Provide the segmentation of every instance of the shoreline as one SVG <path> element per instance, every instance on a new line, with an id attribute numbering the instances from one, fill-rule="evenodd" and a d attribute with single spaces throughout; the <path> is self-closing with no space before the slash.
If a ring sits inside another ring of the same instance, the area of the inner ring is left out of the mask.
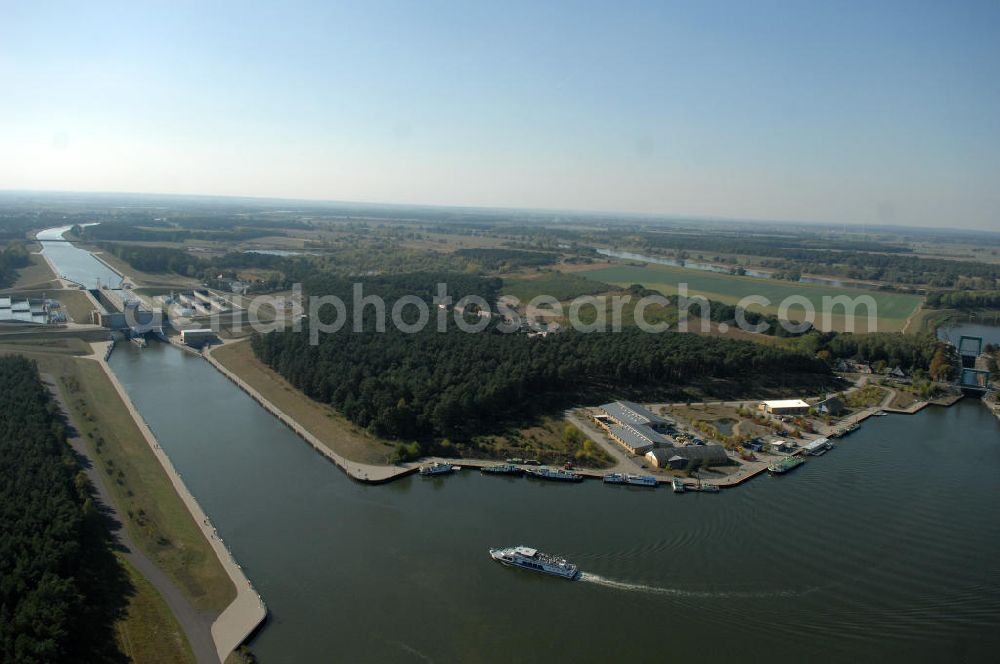
<path id="1" fill-rule="evenodd" d="M 111 342 L 93 343 L 97 354 L 96 360 L 110 381 L 179 496 L 215 553 L 220 563 L 235 587 L 237 597 L 212 621 L 211 632 L 219 662 L 223 662 L 238 647 L 265 621 L 268 613 L 263 600 L 229 550 L 218 536 L 214 527 L 157 441 L 155 436 L 108 364 L 113 346 Z M 107 343 L 107 349 L 100 348 Z"/>
<path id="2" fill-rule="evenodd" d="M 351 461 L 333 450 L 236 374 L 211 355 L 215 347 L 209 346 L 201 353 L 189 348 L 185 349 L 204 358 L 217 370 L 266 410 L 287 426 L 298 436 L 334 464 L 351 479 L 365 484 L 382 484 L 417 473 L 420 466 L 436 462 L 452 464 L 462 469 L 476 469 L 503 462 L 495 459 L 458 458 L 434 456 L 423 457 L 419 462 L 408 462 L 396 465 L 378 465 Z M 880 406 L 869 407 L 837 423 L 837 429 L 865 421 L 880 411 L 892 414 L 915 414 L 931 405 L 947 407 L 962 399 L 964 395 L 960 394 L 914 404 L 906 409 L 893 409 Z M 744 467 L 734 473 L 717 478 L 682 478 L 686 485 L 697 484 L 704 481 L 722 488 L 735 488 L 766 472 L 769 461 L 744 462 Z M 615 469 L 594 470 L 581 468 L 572 470 L 586 479 L 599 479 Z M 670 484 L 674 476 L 656 476 L 658 485 Z M 884 402 L 890 401 L 894 393 L 890 392 Z M 1000 408 L 995 413 L 1000 417 Z"/>
<path id="3" fill-rule="evenodd" d="M 417 464 L 395 465 L 377 465 L 351 461 L 323 444 L 318 438 L 289 416 L 242 379 L 212 356 L 213 347 L 208 347 L 201 355 L 217 370 L 262 407 L 291 429 L 297 435 L 351 478 L 357 481 L 370 484 L 379 484 L 391 481 L 417 472 L 419 468 Z"/>

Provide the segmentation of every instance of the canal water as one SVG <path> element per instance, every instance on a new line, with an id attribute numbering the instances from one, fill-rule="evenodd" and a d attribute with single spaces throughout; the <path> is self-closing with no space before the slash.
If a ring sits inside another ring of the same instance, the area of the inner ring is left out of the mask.
<path id="1" fill-rule="evenodd" d="M 762 658 L 789 662 L 842 660 L 863 661 L 993 661 L 1000 644 L 1000 521 L 996 518 L 1000 469 L 1000 422 L 973 400 L 913 415 L 873 418 L 831 452 L 782 477 L 760 477 L 739 488 L 712 495 L 605 486 L 597 481 L 565 486 L 462 472 L 442 479 L 407 478 L 381 487 L 354 483 L 200 359 L 159 343 L 142 350 L 122 344 L 110 363 L 179 471 L 267 602 L 273 618 L 251 645 L 264 661 L 523 661 L 692 658 L 732 661 Z M 489 560 L 488 547 L 522 543 L 567 556 L 586 572 L 576 583 L 507 569 Z"/>
<path id="2" fill-rule="evenodd" d="M 272 618 L 251 644 L 263 661 L 479 661 L 514 662 L 707 659 L 713 661 L 996 661 L 1000 646 L 1000 422 L 976 401 L 966 400 L 949 409 L 929 408 L 916 415 L 872 418 L 831 452 L 782 477 L 760 477 L 739 488 L 701 495 L 584 482 L 579 485 L 548 484 L 463 471 L 442 479 L 407 478 L 381 487 L 352 482 L 204 361 L 173 347 L 155 343 L 143 350 L 121 343 L 109 359 L 112 367 L 187 484 L 266 601 Z M 583 579 L 571 582 L 504 568 L 489 559 L 487 548 L 521 543 L 564 555 L 584 569 Z M 85 262 L 74 247 L 66 243 L 68 260 Z"/>
<path id="3" fill-rule="evenodd" d="M 956 322 L 938 327 L 937 332 L 938 338 L 958 346 L 961 336 L 982 337 L 984 344 L 1000 345 L 1000 325 L 991 321 L 986 323 L 978 322 Z"/>
<path id="4" fill-rule="evenodd" d="M 58 241 L 73 226 L 64 226 L 40 231 L 36 238 L 41 242 L 44 254 L 57 268 L 58 275 L 91 289 L 95 288 L 98 282 L 102 285 L 116 288 L 120 285 L 122 276 L 97 259 L 89 252 L 81 249 L 68 242 Z"/>

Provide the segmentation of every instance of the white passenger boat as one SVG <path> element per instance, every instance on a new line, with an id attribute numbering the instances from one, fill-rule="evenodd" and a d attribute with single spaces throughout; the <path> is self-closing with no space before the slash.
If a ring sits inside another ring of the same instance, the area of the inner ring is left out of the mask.
<path id="1" fill-rule="evenodd" d="M 493 559 L 503 565 L 517 567 L 528 570 L 574 580 L 580 573 L 577 566 L 557 556 L 543 553 L 536 549 L 524 546 L 514 546 L 516 547 L 498 548 L 490 549 L 490 554 Z"/>

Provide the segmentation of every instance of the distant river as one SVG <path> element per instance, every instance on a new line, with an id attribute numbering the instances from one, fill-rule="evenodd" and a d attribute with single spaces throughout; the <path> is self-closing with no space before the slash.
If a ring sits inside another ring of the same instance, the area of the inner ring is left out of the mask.
<path id="1" fill-rule="evenodd" d="M 102 285 L 116 288 L 121 284 L 122 276 L 97 259 L 89 252 L 79 248 L 68 242 L 61 241 L 63 236 L 73 226 L 65 226 L 41 231 L 35 236 L 42 244 L 44 254 L 57 268 L 58 275 L 91 289 L 95 288 L 98 282 Z"/>
<path id="2" fill-rule="evenodd" d="M 269 606 L 272 618 L 251 645 L 263 661 L 496 662 L 606 661 L 930 662 L 995 661 L 1000 647 L 1000 491 L 1000 423 L 980 404 L 968 399 L 949 409 L 930 408 L 917 415 L 874 418 L 829 453 L 782 477 L 763 477 L 717 495 L 675 494 L 668 491 L 606 486 L 593 480 L 572 486 L 484 476 L 468 470 L 443 479 L 408 478 L 382 487 L 355 484 L 201 359 L 156 342 L 145 350 L 121 343 L 109 362 L 161 444 Z M 566 556 L 585 570 L 585 580 L 569 582 L 501 567 L 487 557 L 488 547 L 523 543 Z"/>

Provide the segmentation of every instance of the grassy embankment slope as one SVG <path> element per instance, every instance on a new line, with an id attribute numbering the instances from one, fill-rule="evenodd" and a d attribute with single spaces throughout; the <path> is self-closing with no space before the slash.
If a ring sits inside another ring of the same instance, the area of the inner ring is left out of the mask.
<path id="1" fill-rule="evenodd" d="M 124 617 L 116 624 L 116 636 L 121 652 L 135 663 L 176 664 L 192 664 L 196 661 L 192 650 L 171 611 L 156 589 L 130 564 L 119 555 L 119 561 L 127 573 L 134 592 L 129 598 Z"/>
<path id="2" fill-rule="evenodd" d="M 151 273 L 138 270 L 130 264 L 111 253 L 93 245 L 78 243 L 76 245 L 93 252 L 95 256 L 109 265 L 116 271 L 129 277 L 135 286 L 142 287 L 183 290 L 200 287 L 198 280 L 171 272 L 165 273 Z"/>
<path id="3" fill-rule="evenodd" d="M 212 351 L 213 357 L 259 392 L 265 398 L 315 436 L 330 449 L 353 461 L 365 463 L 386 464 L 394 450 L 392 445 L 369 434 L 346 419 L 330 406 L 316 402 L 292 386 L 281 376 L 257 360 L 247 340 L 228 344 Z"/>
<path id="4" fill-rule="evenodd" d="M 53 342 L 23 343 L 16 346 L 0 344 L 0 354 L 19 353 L 37 361 L 41 371 L 57 377 L 59 390 L 70 411 L 70 417 L 86 442 L 89 451 L 106 472 L 108 487 L 121 511 L 129 516 L 125 526 L 137 544 L 177 585 L 198 610 L 216 613 L 225 608 L 235 598 L 235 588 L 142 436 L 107 376 L 96 361 L 73 356 L 82 353 L 78 340 L 60 340 Z"/>
<path id="5" fill-rule="evenodd" d="M 26 246 L 27 254 L 27 265 L 14 268 L 13 278 L 8 282 L 0 278 L 0 293 L 9 294 L 13 291 L 22 290 L 32 291 L 31 297 L 39 297 L 34 291 L 41 290 L 57 289 L 61 287 L 56 275 L 49 266 L 47 262 L 40 253 L 40 245 L 30 241 Z M 4 243 L 0 242 L 0 253 L 4 253 L 6 249 Z"/>
<path id="6" fill-rule="evenodd" d="M 30 264 L 24 267 L 18 268 L 17 280 L 11 285 L 10 290 L 49 290 L 61 287 L 56 275 L 50 268 L 46 260 L 38 253 L 30 252 L 28 256 Z"/>
<path id="7" fill-rule="evenodd" d="M 668 294 L 676 294 L 678 283 L 687 283 L 689 296 L 701 295 L 709 299 L 731 304 L 750 294 L 768 298 L 772 304 L 763 308 L 752 304 L 749 309 L 772 314 L 778 314 L 778 306 L 783 299 L 793 295 L 804 297 L 812 303 L 817 312 L 817 326 L 821 325 L 822 297 L 844 295 L 850 297 L 871 296 L 877 305 L 879 331 L 896 331 L 902 329 L 907 319 L 920 306 L 921 298 L 915 295 L 847 288 L 841 289 L 832 287 L 777 280 L 727 275 L 662 265 L 635 266 L 631 265 L 620 265 L 575 273 L 580 276 L 619 286 L 638 284 Z M 839 306 L 831 317 L 832 329 L 843 330 L 846 324 L 843 308 Z M 867 309 L 862 306 L 856 313 L 855 331 L 867 331 Z M 801 320 L 803 309 L 799 306 L 791 306 L 787 317 Z"/>

